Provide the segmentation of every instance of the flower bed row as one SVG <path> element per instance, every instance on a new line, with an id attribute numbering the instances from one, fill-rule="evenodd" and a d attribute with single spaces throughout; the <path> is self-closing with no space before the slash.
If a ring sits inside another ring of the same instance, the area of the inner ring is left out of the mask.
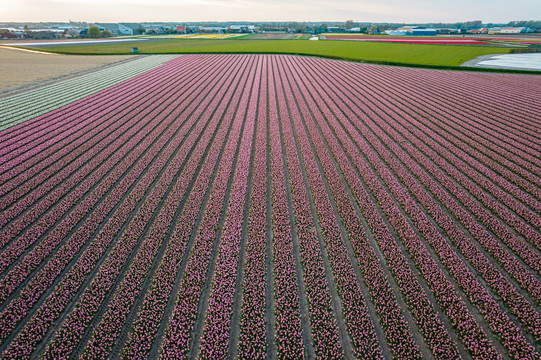
<path id="1" fill-rule="evenodd" d="M 138 82 L 144 86 L 150 86 L 151 82 L 147 82 L 153 77 L 148 75 L 158 74 L 164 70 L 161 66 L 128 79 L 118 84 L 104 89 L 98 92 L 39 116 L 18 126 L 3 131 L 0 137 L 3 146 L 1 150 L 2 158 L 1 163 L 3 164 L 19 156 L 25 152 L 33 149 L 36 145 L 44 142 L 62 133 L 62 129 L 68 122 L 73 127 L 79 126 L 79 121 L 72 119 L 59 121 L 61 117 L 70 112 L 76 111 L 85 116 L 107 102 L 96 100 L 105 98 L 112 101 L 110 105 L 113 109 L 122 105 L 123 101 L 133 98 L 133 92 L 118 91 L 125 86 L 132 86 L 138 83 Z M 2 169 L 10 169 L 3 166 Z"/>
<path id="2" fill-rule="evenodd" d="M 532 276 L 529 270 L 516 261 L 516 259 L 503 248 L 501 244 L 482 228 L 472 226 L 477 222 L 470 215 L 459 207 L 454 207 L 452 211 L 459 220 L 461 220 L 465 227 L 478 234 L 478 238 L 481 244 L 505 267 L 514 269 L 516 270 L 510 272 L 512 276 L 520 278 L 531 278 L 526 283 L 522 282 L 522 284 L 529 284 L 527 288 L 531 289 L 533 295 L 538 293 L 535 289 L 539 287 L 533 282 Z M 435 178 L 445 182 L 443 185 L 451 189 L 451 193 L 455 194 L 460 201 L 465 202 L 479 211 L 476 213 L 486 214 L 482 217 L 496 226 L 497 226 L 497 221 L 487 214 L 486 210 L 481 207 L 474 202 L 469 195 L 462 190 L 451 181 L 446 181 L 447 177 L 441 172 L 442 168 L 424 160 L 418 160 L 423 164 L 431 171 Z M 508 230 L 501 227 L 497 227 L 506 235 L 502 238 L 507 245 L 511 244 L 511 246 L 518 254 L 523 255 L 527 262 L 533 269 L 538 269 L 538 254 L 524 247 L 525 243 L 519 238 L 509 236 Z M 426 143 L 431 143 L 431 140 L 419 140 L 423 133 L 416 131 L 417 137 L 413 137 L 408 133 L 403 133 L 406 138 L 400 137 L 392 141 L 402 143 L 408 149 L 413 149 L 412 143 L 423 149 L 427 149 Z M 411 119 L 411 117 L 398 110 L 390 104 L 382 104 L 374 110 L 384 117 L 387 115 L 380 109 L 389 109 L 389 111 L 398 111 L 398 117 L 405 119 Z M 437 152 L 432 150 L 428 150 L 428 154 L 434 157 L 439 157 L 439 153 L 447 151 L 440 146 L 441 151 Z M 409 152 L 415 157 L 419 159 L 424 159 L 418 156 L 418 151 L 413 150 Z M 379 104 L 379 99 L 371 98 L 372 104 Z M 405 122 L 401 121 L 396 124 L 400 130 Z M 390 128 L 384 131 L 395 131 Z M 536 237 L 533 231 L 532 236 Z M 439 191 L 434 194 L 440 194 Z M 444 167 L 447 163 L 442 164 Z M 375 113 L 371 112 L 375 117 Z M 411 140 L 411 144 L 407 142 Z M 520 271 L 515 271 L 520 268 Z"/>
<path id="3" fill-rule="evenodd" d="M 531 356 L 533 349 L 526 341 L 524 337 L 517 328 L 511 324 L 504 314 L 500 312 L 498 305 L 491 299 L 482 285 L 474 285 L 476 281 L 468 271 L 462 266 L 462 262 L 455 257 L 455 265 L 448 265 L 447 267 L 454 276 L 455 280 L 461 285 L 464 290 L 470 297 L 480 307 L 483 314 L 489 314 L 486 319 L 491 326 L 492 330 L 498 333 L 504 344 L 509 350 L 511 355 L 518 358 Z M 390 173 L 385 170 L 388 166 L 377 164 L 378 158 L 370 155 L 370 149 L 362 138 L 358 138 L 353 130 L 352 136 L 358 139 L 357 144 L 363 148 L 366 155 L 376 170 L 387 184 L 397 200 L 401 202 L 406 201 L 407 197 L 407 193 L 401 192 L 399 184 L 391 177 L 389 177 Z M 411 217 L 415 223 L 419 224 L 421 230 L 429 240 L 432 239 L 436 240 L 438 231 L 434 228 L 430 228 L 430 223 L 426 220 L 421 220 L 425 214 L 415 209 L 415 203 L 409 202 L 406 211 L 412 211 Z M 369 117 L 363 116 L 362 113 L 368 109 L 359 110 L 356 104 L 348 103 L 349 107 L 357 110 L 359 114 L 366 124 L 370 124 L 374 120 L 375 122 L 378 117 L 373 114 Z M 439 256 L 445 261 L 451 261 L 448 253 L 446 256 Z M 363 132 L 363 136 L 370 140 L 370 134 Z M 425 260 L 430 262 L 430 258 L 425 254 Z M 389 216 L 390 221 L 397 219 L 393 216 Z M 420 250 L 410 251 L 413 255 Z M 372 146 L 376 146 L 374 141 L 371 141 Z M 400 226 L 407 226 L 407 221 Z M 397 228 L 399 223 L 397 222 L 394 228 Z M 387 160 L 389 164 L 393 158 Z M 378 193 L 387 196 L 384 192 Z M 393 212 L 397 216 L 399 212 Z M 404 243 L 408 247 L 408 241 Z M 397 143 L 395 139 L 393 143 Z M 518 347 L 520 351 L 516 350 Z"/>
<path id="4" fill-rule="evenodd" d="M 291 74 L 291 65 L 289 59 L 285 59 L 285 70 L 293 91 L 294 96 L 299 106 L 303 121 L 297 116 L 293 118 L 297 133 L 295 137 L 299 143 L 303 157 L 314 203 L 318 216 L 318 221 L 322 231 L 322 237 L 326 245 L 326 254 L 332 267 L 336 286 L 341 299 L 348 331 L 354 348 L 354 356 L 358 358 L 383 358 L 383 353 L 378 343 L 375 331 L 375 315 L 370 316 L 366 303 L 368 294 L 360 288 L 359 282 L 363 281 L 356 272 L 345 242 L 350 241 L 347 237 L 347 230 L 341 230 L 339 220 L 333 211 L 336 206 L 332 204 L 321 173 L 316 171 L 322 162 L 326 170 L 330 170 L 333 165 L 329 158 L 323 157 L 319 150 L 323 150 L 324 146 L 316 138 L 314 146 L 317 153 L 312 152 L 312 145 L 313 138 L 309 139 L 306 132 L 306 126 L 311 137 L 313 129 L 310 120 L 315 111 L 311 98 L 305 98 L 301 95 L 306 93 L 306 88 L 300 82 L 297 74 Z M 340 178 L 336 177 L 326 177 L 332 188 L 340 187 Z M 340 188 L 341 194 L 345 196 L 345 190 Z M 347 217 L 341 221 L 351 221 Z M 342 198 L 331 200 L 339 202 Z M 339 208 L 344 205 L 340 203 Z"/>
<path id="5" fill-rule="evenodd" d="M 213 275 L 210 271 L 214 264 L 217 248 L 221 241 L 224 217 L 223 213 L 227 208 L 224 204 L 229 195 L 229 182 L 234 173 L 241 141 L 242 132 L 245 122 L 244 117 L 238 118 L 234 116 L 237 110 L 225 112 L 226 119 L 233 118 L 234 124 L 226 145 L 221 163 L 218 168 L 212 191 L 191 252 L 182 278 L 178 292 L 177 300 L 164 336 L 160 357 L 166 359 L 187 357 L 194 347 L 194 342 L 198 342 L 199 338 L 192 338 L 192 331 L 197 330 L 194 325 L 201 315 L 199 311 L 201 301 L 205 301 L 204 294 L 205 286 Z M 246 103 L 239 103 L 241 99 L 237 95 L 230 103 L 233 109 L 245 107 Z M 245 72 L 242 76 L 241 85 L 241 91 L 245 90 L 246 84 L 249 80 L 249 74 Z M 253 66 L 254 58 L 252 57 L 246 66 L 249 70 Z"/>
<path id="6" fill-rule="evenodd" d="M 401 121 L 397 126 L 411 143 L 424 151 L 428 158 L 435 163 L 422 161 L 435 177 L 440 180 L 459 201 L 489 229 L 510 248 L 534 270 L 539 272 L 540 255 L 531 249 L 527 243 L 522 238 L 517 236 L 511 231 L 494 216 L 493 208 L 486 209 L 471 196 L 472 192 L 479 196 L 478 188 L 474 187 L 463 174 L 441 158 L 440 154 L 447 152 L 443 146 L 434 143 L 431 139 L 423 141 L 413 137 L 411 132 L 403 131 L 401 127 L 406 123 Z M 482 228 L 474 230 L 483 233 L 479 240 L 489 252 L 494 253 L 497 259 L 502 263 L 511 262 L 514 267 L 523 268 L 505 249 L 501 244 Z M 505 212 L 499 203 L 491 200 L 490 204 L 500 209 L 500 213 L 507 214 L 508 218 L 514 219 L 516 226 L 522 228 L 522 232 L 530 235 L 526 238 L 533 245 L 539 245 L 539 234 L 524 222 L 520 222 L 509 211 Z M 462 215 L 456 215 L 459 220 L 467 216 L 467 220 L 462 223 L 470 229 L 476 221 L 466 213 Z M 474 188 L 469 194 L 452 180 L 452 179 L 460 178 L 465 187 Z M 398 111 L 398 116 L 405 119 L 411 119 L 411 116 Z M 454 178 L 450 179 L 442 173 L 442 169 Z M 392 107 L 386 107 L 392 111 L 397 111 Z M 429 148 L 427 144 L 433 145 L 433 149 Z M 374 110 L 384 115 L 381 110 Z M 420 132 L 416 131 L 418 137 Z M 410 144 L 405 145 L 411 148 Z M 501 261 L 502 257 L 506 261 Z"/>
<path id="7" fill-rule="evenodd" d="M 34 140 L 41 142 L 50 138 L 56 133 L 54 144 L 50 142 L 45 150 L 36 148 L 39 144 L 35 142 L 29 143 L 28 148 L 22 149 L 27 152 L 24 158 L 16 158 L 17 165 L 6 172 L 1 176 L 5 180 L 0 188 L 3 197 L 2 202 L 2 210 L 12 206 L 6 212 L 6 217 L 2 219 L 2 226 L 40 199 L 62 181 L 70 180 L 74 175 L 70 165 L 80 166 L 92 160 L 96 161 L 95 157 L 105 151 L 125 132 L 130 130 L 134 123 L 125 121 L 133 114 L 137 114 L 136 108 L 140 106 L 144 108 L 152 107 L 152 98 L 143 98 L 139 95 L 144 94 L 144 87 L 148 86 L 175 68 L 164 68 L 139 77 L 142 84 L 137 84 L 130 93 L 130 98 L 118 98 L 114 95 L 126 93 L 118 90 L 110 95 L 103 92 L 99 93 L 111 101 L 96 101 L 97 99 L 87 99 L 89 106 L 93 107 L 92 111 L 80 113 L 78 109 L 67 107 L 64 113 L 54 118 L 61 123 L 57 131 L 48 131 L 33 135 Z M 73 126 L 73 113 L 77 113 L 77 125 Z M 77 173 L 77 182 L 86 175 Z M 87 164 L 88 171 L 94 169 Z M 124 90 L 130 84 L 124 84 Z"/>
<path id="8" fill-rule="evenodd" d="M 94 191 L 82 200 L 80 198 L 84 192 L 75 191 L 65 200 L 74 202 L 78 201 L 78 205 L 74 208 L 67 206 L 59 207 L 57 211 L 50 214 L 51 221 L 48 226 L 55 224 L 55 220 L 63 217 L 62 222 L 47 233 L 48 237 L 39 243 L 1 280 L 4 285 L 2 289 L 2 296 L 4 300 L 16 287 L 34 269 L 60 244 L 66 243 L 65 238 L 75 226 L 97 206 L 101 206 L 101 199 L 109 193 L 114 186 L 130 168 L 134 162 L 145 152 L 146 146 L 150 146 L 151 142 L 144 140 L 148 137 L 156 138 L 170 126 L 171 122 L 158 126 L 165 115 L 172 111 L 173 113 L 182 111 L 173 107 L 159 117 L 154 118 L 155 122 L 136 137 L 128 137 L 123 140 L 128 140 L 124 151 L 117 151 L 108 159 L 108 163 L 115 163 L 124 156 L 126 156 L 115 169 L 99 182 L 91 176 L 86 183 L 76 189 L 94 187 Z M 19 238 L 23 246 L 27 242 L 36 239 L 47 231 L 47 218 L 38 225 L 33 227 L 26 233 L 27 237 Z M 159 114 L 168 106 L 157 103 L 158 108 L 149 108 L 151 114 Z M 133 119 L 139 124 L 143 125 L 146 123 L 137 117 Z M 135 149 L 126 155 L 126 149 Z M 64 211 L 73 210 L 64 217 Z M 182 102 L 177 99 L 176 107 Z M 174 104 L 171 99 L 168 99 L 169 103 Z M 154 119 L 150 115 L 147 119 Z M 185 132 L 191 127 L 186 127 Z M 168 119 L 173 120 L 174 116 Z M 28 236 L 29 232 L 33 236 Z M 117 199 L 111 204 L 116 203 Z"/>
<path id="9" fill-rule="evenodd" d="M 135 124 L 129 132 L 122 134 L 125 136 L 117 138 L 116 147 L 112 146 L 109 151 L 101 154 L 88 163 L 75 163 L 64 170 L 79 173 L 86 171 L 88 176 L 82 180 L 80 176 L 72 177 L 63 181 L 63 177 L 59 176 L 59 186 L 51 193 L 42 199 L 32 209 L 4 228 L 0 234 L 1 242 L 7 242 L 12 238 L 18 236 L 3 252 L 2 270 L 4 269 L 38 239 L 43 235 L 64 216 L 65 212 L 77 206 L 86 200 L 85 196 L 92 193 L 103 177 L 109 175 L 120 162 L 122 166 L 124 156 L 128 156 L 134 149 L 139 150 L 136 145 L 152 132 L 156 130 L 145 121 L 139 120 L 156 118 L 161 112 L 172 111 L 179 103 L 170 98 L 163 103 L 156 102 L 155 107 L 148 107 L 145 111 L 136 113 L 135 117 L 126 112 L 126 118 L 131 119 L 132 124 Z M 91 165 L 97 166 L 100 162 L 103 165 L 89 175 Z M 122 114 L 113 116 L 113 121 L 123 119 Z M 24 210 L 25 204 L 17 204 L 19 209 Z M 79 211 L 79 219 L 85 214 Z M 71 219 L 73 226 L 78 222 Z M 163 90 L 168 88 L 165 82 Z M 5 212 L 9 214 L 13 207 Z M 87 204 L 86 209 L 92 206 Z M 58 198 L 62 200 L 57 203 Z M 98 201 L 99 197 L 93 200 Z M 77 209 L 82 210 L 83 206 Z M 43 213 L 46 214 L 40 218 Z"/>
<path id="10" fill-rule="evenodd" d="M 495 180 L 503 180 L 507 179 L 528 191 L 539 199 L 540 194 L 534 185 L 536 181 L 535 173 L 539 174 L 541 170 L 541 163 L 539 159 L 539 151 L 535 151 L 535 139 L 517 148 L 511 145 L 521 141 L 526 136 L 522 134 L 512 136 L 507 129 L 497 129 L 492 132 L 493 136 L 487 138 L 487 129 L 481 128 L 464 131 L 465 128 L 486 123 L 486 119 L 479 121 L 480 116 L 486 118 L 486 112 L 496 105 L 494 101 L 484 108 L 485 113 L 470 114 L 470 108 L 476 105 L 466 102 L 463 107 L 454 103 L 445 102 L 432 95 L 430 101 L 424 96 L 413 94 L 409 89 L 412 83 L 417 83 L 421 81 L 430 89 L 431 83 L 415 78 L 407 82 L 403 80 L 397 80 L 379 72 L 368 72 L 346 66 L 345 68 L 351 69 L 356 79 L 370 78 L 370 87 L 383 88 L 391 94 L 398 94 L 392 97 L 396 100 L 395 106 L 400 105 L 402 110 L 413 109 L 421 114 L 425 114 L 423 124 L 440 134 L 446 141 L 449 136 L 447 131 L 442 131 L 441 127 L 452 130 L 457 135 L 452 137 L 457 147 L 450 147 L 459 157 L 468 150 L 470 159 L 476 159 L 469 165 L 480 170 L 483 175 L 488 168 L 494 171 L 501 176 L 489 176 Z M 502 117 L 494 117 L 499 124 L 512 114 L 506 114 Z M 404 87 L 397 86 L 391 87 L 384 85 L 390 82 L 400 84 Z M 506 134 L 505 141 L 500 141 L 500 135 L 503 130 Z M 480 140 L 487 144 L 486 148 L 478 141 Z M 455 120 L 460 115 L 460 121 Z M 474 137 L 474 141 L 467 139 Z M 407 78 L 406 72 L 403 77 Z M 446 114 L 445 119 L 442 114 Z"/>
<path id="11" fill-rule="evenodd" d="M 346 119 L 356 118 L 355 114 L 346 107 L 341 107 L 339 111 L 331 102 L 331 110 L 334 106 L 334 113 L 337 117 L 342 110 L 347 117 L 340 122 L 333 116 L 328 117 L 331 127 L 325 135 L 348 184 L 360 205 L 361 209 L 370 209 L 371 213 L 366 211 L 367 222 L 374 222 L 371 228 L 384 254 L 388 260 L 388 264 L 406 297 L 409 293 L 408 288 L 416 289 L 415 282 L 408 267 L 406 259 L 400 250 L 400 243 L 395 242 L 382 219 L 374 216 L 378 213 L 373 202 L 369 198 L 369 194 L 363 193 L 363 184 L 358 181 L 360 175 L 376 198 L 383 197 L 388 199 L 388 195 L 380 185 L 368 162 L 364 158 L 364 152 L 359 152 L 358 146 L 360 138 L 354 136 L 350 141 L 350 136 L 354 135 L 351 130 L 344 132 L 351 124 Z M 475 356 L 483 355 L 496 357 L 497 352 L 490 343 L 470 312 L 460 298 L 455 294 L 452 286 L 440 276 L 437 289 L 432 287 L 436 285 L 434 277 L 426 278 L 434 296 L 451 323 L 456 326 L 460 324 L 457 334 L 465 343 L 466 348 Z M 402 241 L 416 241 L 416 237 L 408 227 L 392 202 L 382 203 L 383 209 L 394 212 L 386 217 L 390 222 Z M 413 310 L 422 298 L 417 296 L 417 303 L 411 303 Z M 342 98 L 334 96 L 333 100 L 338 102 Z M 352 169 L 348 159 L 357 168 Z M 417 318 L 422 320 L 421 314 L 416 314 Z M 430 322 L 425 322 L 425 332 L 427 326 Z M 440 273 L 432 268 L 435 274 Z M 323 80 L 318 84 L 326 84 Z M 409 283 L 413 285 L 404 286 Z M 345 130 L 342 126 L 347 126 Z"/>
<path id="12" fill-rule="evenodd" d="M 164 238 L 181 199 L 197 167 L 192 165 L 199 163 L 219 124 L 218 120 L 196 123 L 194 133 L 198 134 L 197 139 L 191 139 L 180 148 L 165 170 L 163 175 L 147 198 L 130 226 L 138 227 L 138 231 L 128 228 L 124 233 L 131 237 L 140 238 L 140 250 L 136 254 L 132 251 L 133 260 L 126 262 L 118 277 L 113 276 L 113 268 L 107 265 L 108 258 L 102 267 L 104 275 L 98 273 L 83 295 L 79 306 L 64 322 L 47 352 L 52 357 L 70 354 L 77 343 L 85 344 L 79 340 L 86 328 L 91 327 L 87 332 L 90 339 L 82 354 L 82 358 L 94 358 L 104 356 L 110 352 L 122 329 L 123 324 L 134 302 L 141 290 L 142 284 L 149 270 L 156 258 L 161 260 L 157 254 L 159 249 L 167 244 Z M 198 119 L 201 111 L 213 108 L 209 106 L 214 99 L 218 88 L 213 94 L 202 92 L 200 100 L 193 105 L 194 113 L 189 112 L 191 117 Z M 182 136 L 177 136 L 169 146 L 174 149 L 179 147 L 175 142 L 181 140 Z M 100 320 L 97 324 L 80 322 L 80 319 L 93 319 Z M 217 74 L 222 69 L 217 67 Z M 119 278 L 118 284 L 114 278 Z M 100 305 L 100 312 L 96 309 Z M 143 228 L 149 227 L 148 231 Z"/>
<path id="13" fill-rule="evenodd" d="M 482 128 L 487 126 L 497 131 L 514 132 L 519 136 L 513 136 L 515 141 L 522 141 L 521 137 L 533 139 L 538 137 L 535 130 L 535 116 L 537 109 L 541 109 L 541 104 L 534 94 L 524 90 L 524 85 L 531 86 L 535 80 L 517 76 L 508 76 L 503 78 L 495 74 L 478 74 L 464 73 L 446 74 L 444 81 L 446 86 L 441 86 L 442 78 L 438 72 L 429 73 L 412 69 L 400 69 L 396 68 L 384 74 L 376 68 L 371 73 L 385 76 L 392 75 L 397 83 L 409 87 L 412 82 L 422 84 L 422 89 L 426 89 L 429 94 L 434 94 L 434 102 L 445 107 L 458 108 L 459 111 L 465 111 L 471 113 L 476 118 L 480 118 L 484 120 L 474 126 Z M 525 107 L 516 102 L 517 98 L 525 101 L 532 106 Z M 487 90 L 478 92 L 479 87 Z M 494 101 L 497 93 L 498 101 Z"/>
<path id="14" fill-rule="evenodd" d="M 344 356 L 344 350 L 340 340 L 337 320 L 331 304 L 331 283 L 332 279 L 328 279 L 322 257 L 322 250 L 319 244 L 316 219 L 312 216 L 302 170 L 314 164 L 303 164 L 296 148 L 296 136 L 291 124 L 291 120 L 296 120 L 301 116 L 297 108 L 282 64 L 279 57 L 273 57 L 272 70 L 275 75 L 275 81 L 278 86 L 277 97 L 279 107 L 281 135 L 287 161 L 287 174 L 291 196 L 291 204 L 295 218 L 295 223 L 292 230 L 296 232 L 298 244 L 295 244 L 295 232 L 294 235 L 294 247 L 298 247 L 300 257 L 301 267 L 298 271 L 302 273 L 310 316 L 310 322 L 312 339 L 316 356 L 326 358 L 339 358 Z"/>
<path id="15" fill-rule="evenodd" d="M 255 131 L 256 137 L 255 141 L 252 175 L 252 187 L 250 197 L 250 207 L 247 227 L 244 275 L 242 282 L 242 292 L 239 337 L 237 345 L 239 358 L 265 359 L 267 355 L 267 344 L 275 340 L 265 330 L 271 326 L 266 323 L 271 321 L 266 318 L 266 309 L 273 302 L 266 298 L 266 279 L 271 269 L 267 268 L 267 233 L 271 229 L 267 229 L 267 195 L 267 179 L 270 171 L 267 167 L 268 155 L 267 150 L 268 124 L 267 117 L 268 113 L 267 94 L 268 61 L 265 57 L 261 59 L 259 101 L 257 105 L 257 123 Z"/>
<path id="16" fill-rule="evenodd" d="M 235 118 L 245 118 L 244 129 L 239 147 L 235 172 L 232 176 L 231 193 L 225 218 L 216 261 L 216 266 L 209 297 L 205 323 L 201 337 L 201 344 L 200 357 L 210 359 L 227 358 L 230 351 L 230 335 L 233 320 L 232 316 L 238 282 L 240 281 L 238 271 L 241 259 L 242 237 L 246 236 L 243 230 L 246 213 L 246 201 L 251 190 L 248 183 L 249 175 L 253 170 L 250 166 L 252 159 L 252 148 L 254 147 L 257 103 L 259 99 L 261 64 L 261 59 L 257 59 L 251 66 L 249 77 L 250 81 L 246 86 L 247 90 L 243 92 Z"/>
<path id="17" fill-rule="evenodd" d="M 277 86 L 274 72 L 269 69 L 268 90 L 269 114 L 270 160 L 272 223 L 273 264 L 275 319 L 275 341 L 278 358 L 292 358 L 301 359 L 306 357 L 305 349 L 312 344 L 304 344 L 307 338 L 305 321 L 301 321 L 301 315 L 298 278 L 297 271 L 293 254 L 293 243 L 288 205 L 288 199 L 284 167 L 286 166 L 283 158 L 282 143 L 280 138 L 279 117 L 279 110 L 277 96 Z"/>
<path id="18" fill-rule="evenodd" d="M 117 224 L 122 224 L 144 194 L 146 188 L 153 182 L 152 178 L 158 174 L 163 163 L 154 162 L 156 156 L 163 152 L 163 147 L 173 135 L 177 134 L 177 142 L 184 137 L 177 133 L 181 128 L 186 135 L 192 126 L 178 127 L 186 118 L 176 118 L 175 114 L 168 119 L 177 121 L 177 126 L 168 126 L 164 123 L 162 130 L 167 127 L 169 131 L 155 140 L 147 137 L 145 141 L 153 146 L 145 151 L 146 146 L 141 146 L 142 154 L 133 153 L 133 161 L 142 156 L 126 176 L 114 187 L 114 191 L 109 194 L 100 205 L 83 224 L 70 238 L 62 249 L 55 256 L 57 260 L 49 261 L 41 272 L 23 289 L 23 293 L 10 303 L 10 307 L 2 314 L 8 316 L 4 320 L 15 323 L 23 317 L 30 310 L 30 306 L 37 301 L 39 297 L 51 284 L 56 277 L 60 274 L 73 256 L 87 242 L 89 237 L 93 236 L 94 240 L 89 244 L 68 274 L 63 277 L 57 288 L 63 291 L 55 291 L 56 296 L 64 296 L 68 293 L 75 293 L 86 277 L 92 270 L 92 266 L 108 248 L 116 233 L 122 226 Z M 115 206 L 118 200 L 123 199 L 125 193 L 128 197 L 123 202 L 123 206 Z M 8 312 L 10 308 L 18 314 L 16 317 Z M 117 207 L 114 217 L 108 214 Z M 109 217 L 109 221 L 104 225 L 97 227 Z M 119 176 L 128 169 L 119 169 Z M 195 117 L 189 121 L 193 124 L 197 122 Z M 101 232 L 97 235 L 93 235 L 97 228 Z M 64 305 L 60 304 L 55 304 L 61 310 Z M 126 165 L 130 165 L 130 161 L 126 161 Z M 54 303 L 54 296 L 50 301 Z M 5 329 L 5 324 L 1 327 Z"/>
<path id="19" fill-rule="evenodd" d="M 221 157 L 233 123 L 229 117 L 229 124 L 224 125 L 222 130 L 218 132 L 213 142 L 206 161 L 202 164 L 200 172 L 187 199 L 181 214 L 176 223 L 162 260 L 157 269 L 149 289 L 139 310 L 128 339 L 121 353 L 122 357 L 127 359 L 148 357 L 154 343 L 159 334 L 158 330 L 162 324 L 162 318 L 169 318 L 165 313 L 167 305 L 174 299 L 177 291 L 173 291 L 177 279 L 182 272 L 181 265 L 190 253 L 190 238 L 197 229 L 197 225 L 200 220 L 200 214 L 206 203 L 205 199 L 213 186 L 213 179 Z M 217 98 L 225 99 L 214 111 L 214 116 L 218 118 L 223 117 L 228 108 L 227 102 L 231 99 L 235 89 L 241 78 L 241 74 L 237 74 L 242 64 L 237 62 L 231 72 L 234 77 L 227 80 L 230 86 L 221 88 Z M 195 168 L 199 165 L 194 162 L 186 166 Z"/>
<path id="20" fill-rule="evenodd" d="M 324 117 L 330 118 L 335 116 L 326 105 L 328 98 L 324 95 L 325 101 L 318 94 L 325 94 L 316 82 L 303 84 L 301 79 L 310 78 L 310 75 L 302 74 L 302 69 L 295 61 L 288 65 L 297 71 L 297 75 L 291 76 L 296 79 L 301 89 L 299 94 L 305 94 L 304 99 L 300 104 L 306 103 L 309 107 L 306 111 L 305 119 L 310 119 L 309 112 L 313 114 L 314 119 L 306 124 L 315 148 L 318 154 L 318 158 L 321 162 L 327 178 L 331 186 L 330 190 L 336 195 L 334 197 L 337 201 L 338 209 L 346 209 L 351 206 L 345 196 L 347 192 L 340 181 L 340 177 L 337 173 L 330 154 L 324 150 L 327 142 L 336 145 L 328 135 L 322 139 L 317 129 L 318 125 L 324 133 L 330 134 L 330 129 L 325 125 Z M 458 358 L 458 352 L 442 323 L 431 306 L 428 298 L 415 280 L 410 278 L 406 285 L 402 285 L 402 290 L 410 304 L 410 308 L 416 319 L 418 325 L 434 355 L 441 358 Z M 320 215 L 322 223 L 328 219 L 332 218 L 331 214 Z M 334 249 L 329 252 L 329 257 L 336 256 L 338 252 Z M 314 193 L 318 195 L 324 193 L 324 188 Z M 350 221 L 350 217 L 345 217 L 341 220 L 345 222 Z M 319 91 L 313 89 L 312 83 Z M 400 280 L 398 284 L 406 284 Z M 347 202 L 344 204 L 337 200 Z M 313 100 L 309 95 L 314 96 Z M 311 165 L 307 169 L 312 169 Z M 299 138 L 304 139 L 304 136 Z"/>

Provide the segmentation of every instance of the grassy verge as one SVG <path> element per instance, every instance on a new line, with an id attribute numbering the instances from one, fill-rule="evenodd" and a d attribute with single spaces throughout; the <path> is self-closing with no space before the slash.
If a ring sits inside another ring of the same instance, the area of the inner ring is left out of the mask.
<path id="1" fill-rule="evenodd" d="M 276 53 L 323 56 L 327 57 L 370 62 L 432 66 L 458 66 L 464 62 L 481 55 L 508 53 L 510 49 L 494 47 L 481 47 L 471 46 L 383 43 L 334 41 L 276 40 L 272 41 L 220 40 L 175 40 L 168 40 L 143 42 L 135 44 L 110 44 L 40 48 L 40 50 L 66 54 L 129 54 L 131 46 L 137 46 L 140 54 L 179 53 Z"/>
<path id="2" fill-rule="evenodd" d="M 510 48 L 465 45 L 413 44 L 365 42 L 333 41 L 279 40 L 236 40 L 232 39 L 222 40 L 189 40 L 169 39 L 165 40 L 132 43 L 74 46 L 40 47 L 39 50 L 63 54 L 99 55 L 119 55 L 130 54 L 130 48 L 134 46 L 139 48 L 139 54 L 186 54 L 190 53 L 249 54 L 265 53 L 270 54 L 285 54 L 309 56 L 315 56 L 333 59 L 379 64 L 451 70 L 506 73 L 533 74 L 540 75 L 540 71 L 528 70 L 500 69 L 492 69 L 473 67 L 460 67 L 462 63 L 482 55 L 510 53 Z"/>

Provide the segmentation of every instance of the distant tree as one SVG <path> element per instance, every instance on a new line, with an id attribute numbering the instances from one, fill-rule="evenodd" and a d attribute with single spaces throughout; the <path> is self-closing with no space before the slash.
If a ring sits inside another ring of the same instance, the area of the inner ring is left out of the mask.
<path id="1" fill-rule="evenodd" d="M 289 22 L 286 26 L 291 29 L 295 29 L 299 26 L 298 22 Z"/>
<path id="2" fill-rule="evenodd" d="M 480 20 L 475 20 L 473 21 L 468 21 L 463 23 L 461 28 L 468 29 L 466 30 L 478 28 L 482 27 L 482 21 Z"/>
<path id="3" fill-rule="evenodd" d="M 139 23 L 138 29 L 136 31 L 137 34 L 144 34 L 145 30 L 143 26 L 140 24 Z"/>
<path id="4" fill-rule="evenodd" d="M 532 29 L 541 29 L 541 21 L 529 20 L 531 21 L 512 21 L 508 23 L 508 26 L 515 27 L 528 27 Z"/>
<path id="5" fill-rule="evenodd" d="M 328 29 L 328 28 L 327 24 L 321 24 L 316 31 L 316 33 L 326 33 Z"/>
<path id="6" fill-rule="evenodd" d="M 355 24 L 353 20 L 347 20 L 345 23 L 344 27 L 347 29 L 350 29 L 355 27 Z"/>
<path id="7" fill-rule="evenodd" d="M 98 26 L 90 26 L 87 33 L 88 37 L 93 38 L 98 38 L 100 35 L 101 34 L 100 29 Z"/>
<path id="8" fill-rule="evenodd" d="M 369 28 L 368 30 L 369 34 L 380 34 L 380 29 L 378 25 L 376 24 L 372 24 Z"/>
<path id="9" fill-rule="evenodd" d="M 100 37 L 105 38 L 111 37 L 115 35 L 109 30 L 103 30 L 102 32 L 101 30 Z"/>

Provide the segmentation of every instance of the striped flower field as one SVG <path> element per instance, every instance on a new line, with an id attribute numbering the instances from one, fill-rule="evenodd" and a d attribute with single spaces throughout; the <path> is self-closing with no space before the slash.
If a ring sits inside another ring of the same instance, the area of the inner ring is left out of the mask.
<path id="1" fill-rule="evenodd" d="M 89 359 L 265 358 L 452 359 L 541 359 L 541 77 L 443 71 L 381 66 L 285 55 L 186 55 L 144 57 L 115 67 L 0 99 L 0 358 Z"/>

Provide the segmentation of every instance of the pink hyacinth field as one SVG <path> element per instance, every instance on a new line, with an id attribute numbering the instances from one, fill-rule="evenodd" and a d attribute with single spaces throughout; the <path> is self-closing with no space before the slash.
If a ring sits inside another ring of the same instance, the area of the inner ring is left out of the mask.
<path id="1" fill-rule="evenodd" d="M 111 81 L 115 69 L 75 83 L 74 89 L 96 89 L 60 99 L 56 94 L 69 86 L 60 84 L 51 91 L 34 90 L 0 97 L 0 200 L 0 359 L 175 359 L 188 358 L 217 359 L 541 359 L 541 76 L 403 68 L 288 55 L 196 55 L 143 57 L 145 66 L 126 63 L 118 80 Z"/>

